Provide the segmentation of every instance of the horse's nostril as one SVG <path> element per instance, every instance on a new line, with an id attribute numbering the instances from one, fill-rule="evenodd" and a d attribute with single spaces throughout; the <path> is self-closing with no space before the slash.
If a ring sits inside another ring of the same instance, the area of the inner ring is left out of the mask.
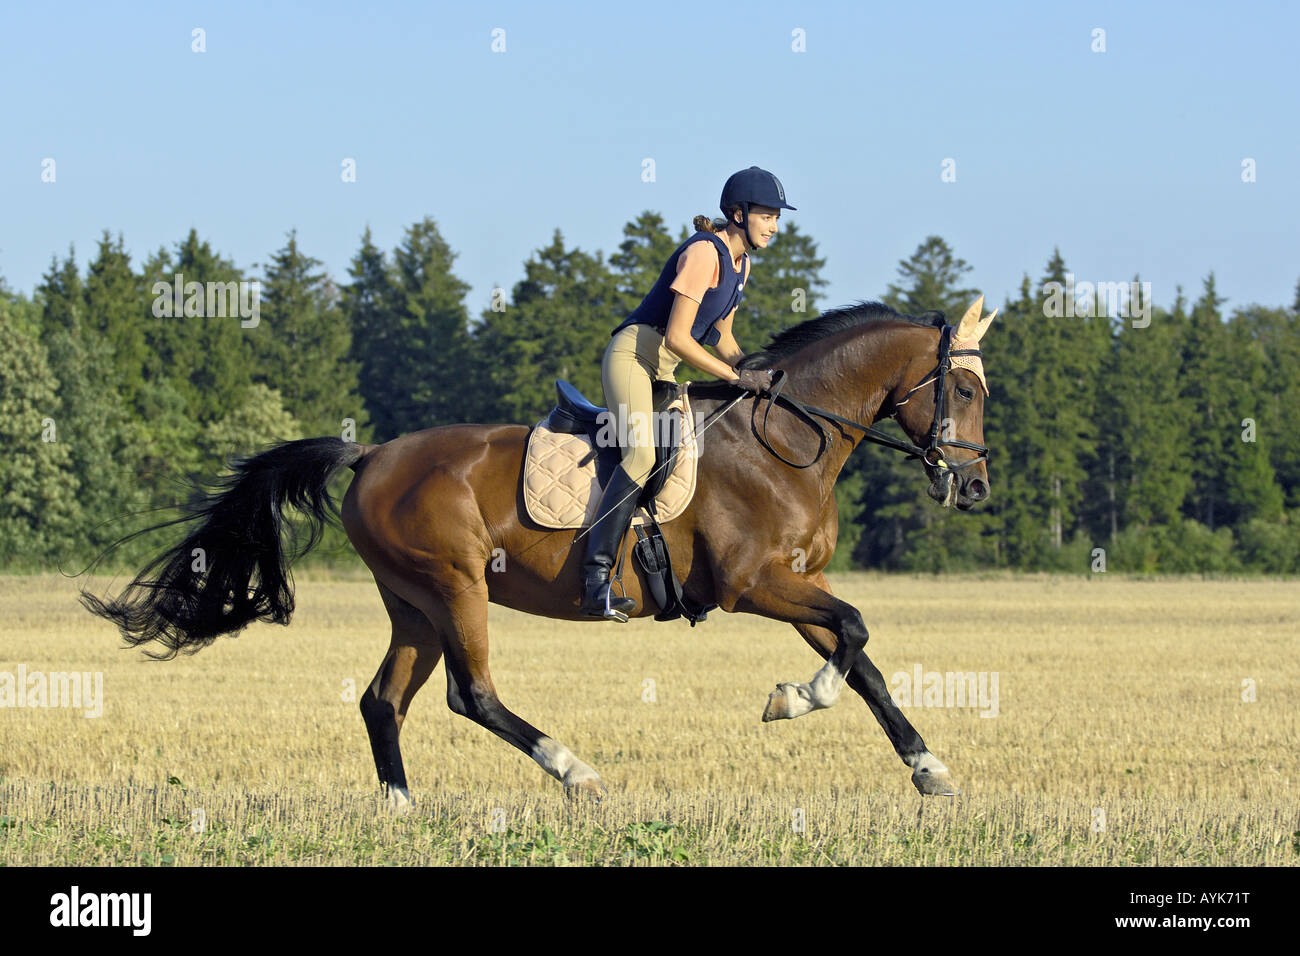
<path id="1" fill-rule="evenodd" d="M 988 486 L 983 480 L 977 478 L 970 481 L 968 488 L 968 493 L 970 498 L 976 501 L 984 500 L 988 495 L 989 491 Z"/>

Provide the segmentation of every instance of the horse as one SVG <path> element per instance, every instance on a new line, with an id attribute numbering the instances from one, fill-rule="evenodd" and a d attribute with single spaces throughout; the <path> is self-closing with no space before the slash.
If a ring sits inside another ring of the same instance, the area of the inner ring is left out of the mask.
<path id="1" fill-rule="evenodd" d="M 80 592 L 87 610 L 116 624 L 126 644 L 163 660 L 194 652 L 256 620 L 287 625 L 295 608 L 290 563 L 318 543 L 326 522 L 339 519 L 352 545 L 370 570 L 392 624 L 390 646 L 360 701 L 383 797 L 397 811 L 413 805 L 398 740 L 411 700 L 445 659 L 447 705 L 529 755 L 572 796 L 601 798 L 607 789 L 591 765 L 502 705 L 489 672 L 488 603 L 552 618 L 617 626 L 579 614 L 580 549 L 571 532 L 541 528 L 525 514 L 520 474 L 530 427 L 517 424 L 452 424 L 410 433 L 379 445 L 327 437 L 281 442 L 233 463 L 233 471 L 200 487 L 180 517 L 144 531 L 180 524 L 194 525 L 181 543 L 155 557 L 113 601 Z M 824 572 L 837 543 L 838 517 L 833 485 L 847 458 L 863 439 L 894 447 L 920 462 L 935 502 L 966 511 L 990 496 L 983 428 L 985 381 L 977 344 L 996 312 L 982 319 L 982 295 L 954 328 L 937 312 L 911 317 L 874 301 L 835 309 L 786 329 L 740 366 L 778 370 L 766 393 L 745 392 L 726 382 L 690 383 L 692 405 L 708 424 L 701 430 L 696 492 L 688 507 L 661 529 L 685 593 L 696 605 L 786 621 L 826 661 L 808 683 L 781 682 L 768 698 L 762 720 L 792 719 L 834 705 L 845 683 L 864 699 L 923 795 L 957 795 L 951 774 L 902 713 L 864 649 L 869 635 L 860 611 L 833 595 Z M 641 570 L 622 583 L 637 618 L 656 613 Z M 344 467 L 355 472 L 339 509 L 325 486 Z M 892 417 L 911 440 L 900 442 L 877 427 Z M 748 417 L 729 410 L 749 405 Z"/>

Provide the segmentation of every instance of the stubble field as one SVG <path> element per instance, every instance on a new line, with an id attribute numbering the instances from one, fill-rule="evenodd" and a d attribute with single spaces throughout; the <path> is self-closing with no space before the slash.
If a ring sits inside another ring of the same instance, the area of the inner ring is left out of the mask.
<path id="1" fill-rule="evenodd" d="M 531 759 L 446 707 L 442 666 L 412 705 L 401 740 L 416 811 L 395 818 L 381 800 L 357 702 L 387 648 L 387 616 L 369 578 L 323 573 L 298 575 L 298 612 L 290 628 L 256 625 L 193 656 L 159 664 L 120 647 L 115 631 L 76 604 L 78 582 L 51 575 L 0 579 L 0 865 L 472 864 L 1293 865 L 1300 863 L 1300 654 L 1300 581 L 1041 576 L 831 576 L 836 593 L 860 608 L 872 635 L 868 651 L 892 688 L 901 674 L 982 673 L 997 699 L 903 709 L 964 792 L 956 798 L 921 798 L 864 702 L 848 689 L 835 707 L 791 721 L 759 722 L 776 681 L 808 681 L 822 662 L 788 625 L 718 611 L 694 630 L 683 622 L 573 625 L 491 608 L 493 676 L 505 704 L 596 768 L 610 790 L 602 804 L 573 803 Z M 15 686 L 22 674 L 102 673 L 102 713 L 2 699 L 5 674 Z"/>

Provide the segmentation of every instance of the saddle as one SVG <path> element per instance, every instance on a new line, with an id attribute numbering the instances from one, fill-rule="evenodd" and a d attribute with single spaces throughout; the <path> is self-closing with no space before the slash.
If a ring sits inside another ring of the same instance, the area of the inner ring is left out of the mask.
<path id="1" fill-rule="evenodd" d="M 530 433 L 525 457 L 523 481 L 524 500 L 528 516 L 540 526 L 553 529 L 585 528 L 594 520 L 600 492 L 621 460 L 621 449 L 610 438 L 614 433 L 604 414 L 607 410 L 592 404 L 569 382 L 557 380 L 557 405 Z M 697 462 L 693 419 L 685 385 L 655 382 L 654 409 L 655 466 L 638 499 L 639 508 L 632 525 L 643 523 L 648 508 L 654 508 L 658 520 L 665 523 L 681 515 L 695 493 Z"/>
<path id="2" fill-rule="evenodd" d="M 534 426 L 528 440 L 522 480 L 525 509 L 530 519 L 543 528 L 558 529 L 585 528 L 595 519 L 601 491 L 623 455 L 617 442 L 607 440 L 614 434 L 605 409 L 595 405 L 568 381 L 556 380 L 557 403 L 554 409 Z M 632 550 L 644 570 L 651 595 L 661 609 L 655 620 L 670 620 L 684 614 L 693 624 L 702 619 L 709 607 L 699 607 L 684 596 L 672 568 L 659 523 L 676 519 L 689 504 L 695 491 L 698 457 L 693 420 L 686 384 L 654 381 L 652 431 L 655 443 L 655 466 L 638 499 L 638 508 L 630 523 L 638 538 Z M 615 579 L 621 574 L 622 556 Z"/>

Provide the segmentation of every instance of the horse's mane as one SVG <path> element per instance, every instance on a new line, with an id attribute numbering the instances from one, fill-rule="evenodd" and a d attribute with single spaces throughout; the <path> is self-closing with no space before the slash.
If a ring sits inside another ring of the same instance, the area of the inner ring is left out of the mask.
<path id="1" fill-rule="evenodd" d="M 752 368 L 760 369 L 776 367 L 785 359 L 815 343 L 848 328 L 888 321 L 900 321 L 927 327 L 942 328 L 946 323 L 944 314 L 936 310 L 930 310 L 917 316 L 900 313 L 878 301 L 860 300 L 854 304 L 826 311 L 816 317 L 786 329 L 774 336 L 764 348 L 748 354 L 735 366 L 739 369 Z M 728 399 L 736 394 L 736 386 L 716 380 L 691 383 L 691 395 L 707 399 Z"/>
<path id="2" fill-rule="evenodd" d="M 919 316 L 900 313 L 881 302 L 861 300 L 855 304 L 829 310 L 816 317 L 781 331 L 762 349 L 746 355 L 736 367 L 740 369 L 772 367 L 814 343 L 849 328 L 882 321 L 901 321 L 940 329 L 946 322 L 944 314 L 936 310 L 928 311 Z"/>

